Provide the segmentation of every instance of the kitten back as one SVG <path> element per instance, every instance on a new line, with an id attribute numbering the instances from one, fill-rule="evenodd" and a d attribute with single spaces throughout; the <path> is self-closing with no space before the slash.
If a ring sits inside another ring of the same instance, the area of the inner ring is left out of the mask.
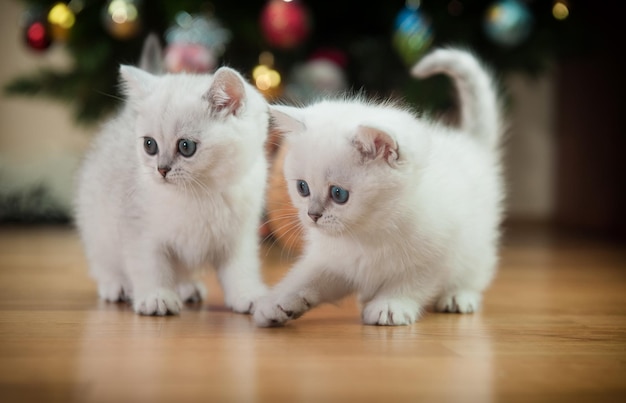
<path id="1" fill-rule="evenodd" d="M 412 68 L 411 74 L 418 78 L 425 78 L 438 74 L 446 74 L 452 78 L 459 97 L 461 117 L 461 129 L 469 133 L 489 147 L 495 149 L 499 144 L 501 130 L 500 111 L 496 89 L 491 74 L 472 53 L 464 50 L 448 48 L 449 49 L 438 49 L 426 55 Z"/>

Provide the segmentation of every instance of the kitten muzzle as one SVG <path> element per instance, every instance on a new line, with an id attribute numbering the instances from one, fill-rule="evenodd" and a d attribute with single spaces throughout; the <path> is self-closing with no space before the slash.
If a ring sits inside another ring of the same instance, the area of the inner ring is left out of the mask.
<path id="1" fill-rule="evenodd" d="M 158 171 L 164 179 L 166 177 L 167 173 L 171 171 L 171 167 L 169 166 L 159 166 L 157 169 Z"/>
<path id="2" fill-rule="evenodd" d="M 315 223 L 319 220 L 318 219 L 322 217 L 322 213 L 314 212 L 309 211 L 308 214 L 308 215 Z"/>

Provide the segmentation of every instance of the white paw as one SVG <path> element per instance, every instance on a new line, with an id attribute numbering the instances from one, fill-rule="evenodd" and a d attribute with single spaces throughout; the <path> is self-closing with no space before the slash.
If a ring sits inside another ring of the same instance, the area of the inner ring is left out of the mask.
<path id="1" fill-rule="evenodd" d="M 370 302 L 365 305 L 362 314 L 363 323 L 370 325 L 388 325 L 392 326 L 399 325 L 409 325 L 415 322 L 420 315 L 420 308 L 418 304 L 412 301 L 407 301 L 392 299 L 378 299 Z"/>
<path id="2" fill-rule="evenodd" d="M 178 293 L 182 301 L 189 303 L 198 303 L 206 299 L 208 293 L 206 287 L 204 283 L 200 281 L 191 281 L 187 282 L 178 284 Z"/>
<path id="3" fill-rule="evenodd" d="M 242 291 L 225 295 L 225 305 L 237 313 L 254 313 L 258 300 L 267 293 L 267 289 L 264 285 L 259 285 L 248 289 L 246 291 Z"/>
<path id="4" fill-rule="evenodd" d="M 254 315 L 254 320 L 257 326 L 261 327 L 280 326 L 289 320 L 296 319 L 312 307 L 310 303 L 304 298 L 295 294 L 290 294 L 278 298 L 271 296 L 262 298 L 258 301 Z"/>
<path id="5" fill-rule="evenodd" d="M 98 283 L 98 291 L 100 298 L 106 301 L 113 302 L 119 302 L 126 301 L 130 300 L 131 296 L 120 283 L 114 282 L 110 283 Z"/>
<path id="6" fill-rule="evenodd" d="M 481 297 L 480 293 L 469 291 L 464 291 L 454 294 L 448 294 L 441 297 L 440 298 L 435 305 L 435 309 L 440 312 L 459 313 L 472 313 L 477 311 L 480 307 Z"/>
<path id="7" fill-rule="evenodd" d="M 162 288 L 160 288 L 142 297 L 139 297 L 134 300 L 133 307 L 136 313 L 144 315 L 154 315 L 163 316 L 169 314 L 178 314 L 182 308 L 182 303 L 180 297 L 175 291 Z"/>

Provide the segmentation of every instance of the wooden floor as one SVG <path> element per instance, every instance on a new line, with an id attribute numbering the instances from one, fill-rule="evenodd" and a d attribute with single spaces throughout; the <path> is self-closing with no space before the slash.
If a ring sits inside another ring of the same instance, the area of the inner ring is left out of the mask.
<path id="1" fill-rule="evenodd" d="M 211 296 L 206 304 L 189 308 L 176 317 L 139 317 L 123 304 L 106 304 L 97 300 L 95 286 L 86 274 L 86 264 L 75 232 L 70 228 L 0 227 L 0 402 L 355 402 L 611 402 L 626 401 L 626 250 L 616 245 L 553 236 L 541 230 L 513 228 L 506 239 L 499 275 L 485 297 L 484 310 L 472 315 L 427 313 L 417 324 L 406 327 L 362 326 L 354 299 L 316 309 L 283 328 L 257 329 L 249 317 L 225 311 L 214 275 L 206 277 Z M 290 263 L 286 254 L 275 248 L 264 248 L 264 275 L 269 284 L 277 281 Z"/>

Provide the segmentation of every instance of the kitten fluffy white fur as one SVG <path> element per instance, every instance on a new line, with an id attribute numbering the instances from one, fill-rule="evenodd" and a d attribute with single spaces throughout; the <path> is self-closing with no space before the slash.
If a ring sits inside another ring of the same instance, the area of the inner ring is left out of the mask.
<path id="1" fill-rule="evenodd" d="M 286 133 L 288 142 L 284 171 L 292 201 L 297 208 L 306 239 L 303 255 L 287 274 L 256 307 L 254 318 L 258 326 L 276 326 L 296 318 L 320 303 L 335 301 L 355 291 L 358 295 L 362 306 L 362 319 L 365 324 L 406 325 L 416 321 L 426 306 L 433 304 L 436 311 L 468 313 L 479 309 L 482 291 L 490 284 L 495 272 L 504 193 L 499 148 L 501 121 L 495 88 L 490 76 L 471 53 L 455 49 L 439 49 L 424 57 L 411 72 L 419 78 L 439 73 L 448 74 L 454 81 L 460 98 L 461 123 L 458 129 L 418 118 L 408 111 L 390 104 L 375 104 L 357 100 L 323 101 L 302 109 L 280 106 L 272 107 L 272 115 L 278 128 Z"/>
<path id="2" fill-rule="evenodd" d="M 108 123 L 94 141 L 79 172 L 75 211 L 75 219 L 83 242 L 91 273 L 97 282 L 100 296 L 107 301 L 132 300 L 134 311 L 147 315 L 178 314 L 184 301 L 196 301 L 205 297 L 206 289 L 198 277 L 199 269 L 209 264 L 216 268 L 227 306 L 238 312 L 250 312 L 256 299 L 266 291 L 260 275 L 257 231 L 262 209 L 267 170 L 263 145 L 266 138 L 269 117 L 267 102 L 233 70 L 223 67 L 213 75 L 173 75 L 155 76 L 134 67 L 122 66 L 120 71 L 127 98 L 126 104 L 120 114 Z"/>

